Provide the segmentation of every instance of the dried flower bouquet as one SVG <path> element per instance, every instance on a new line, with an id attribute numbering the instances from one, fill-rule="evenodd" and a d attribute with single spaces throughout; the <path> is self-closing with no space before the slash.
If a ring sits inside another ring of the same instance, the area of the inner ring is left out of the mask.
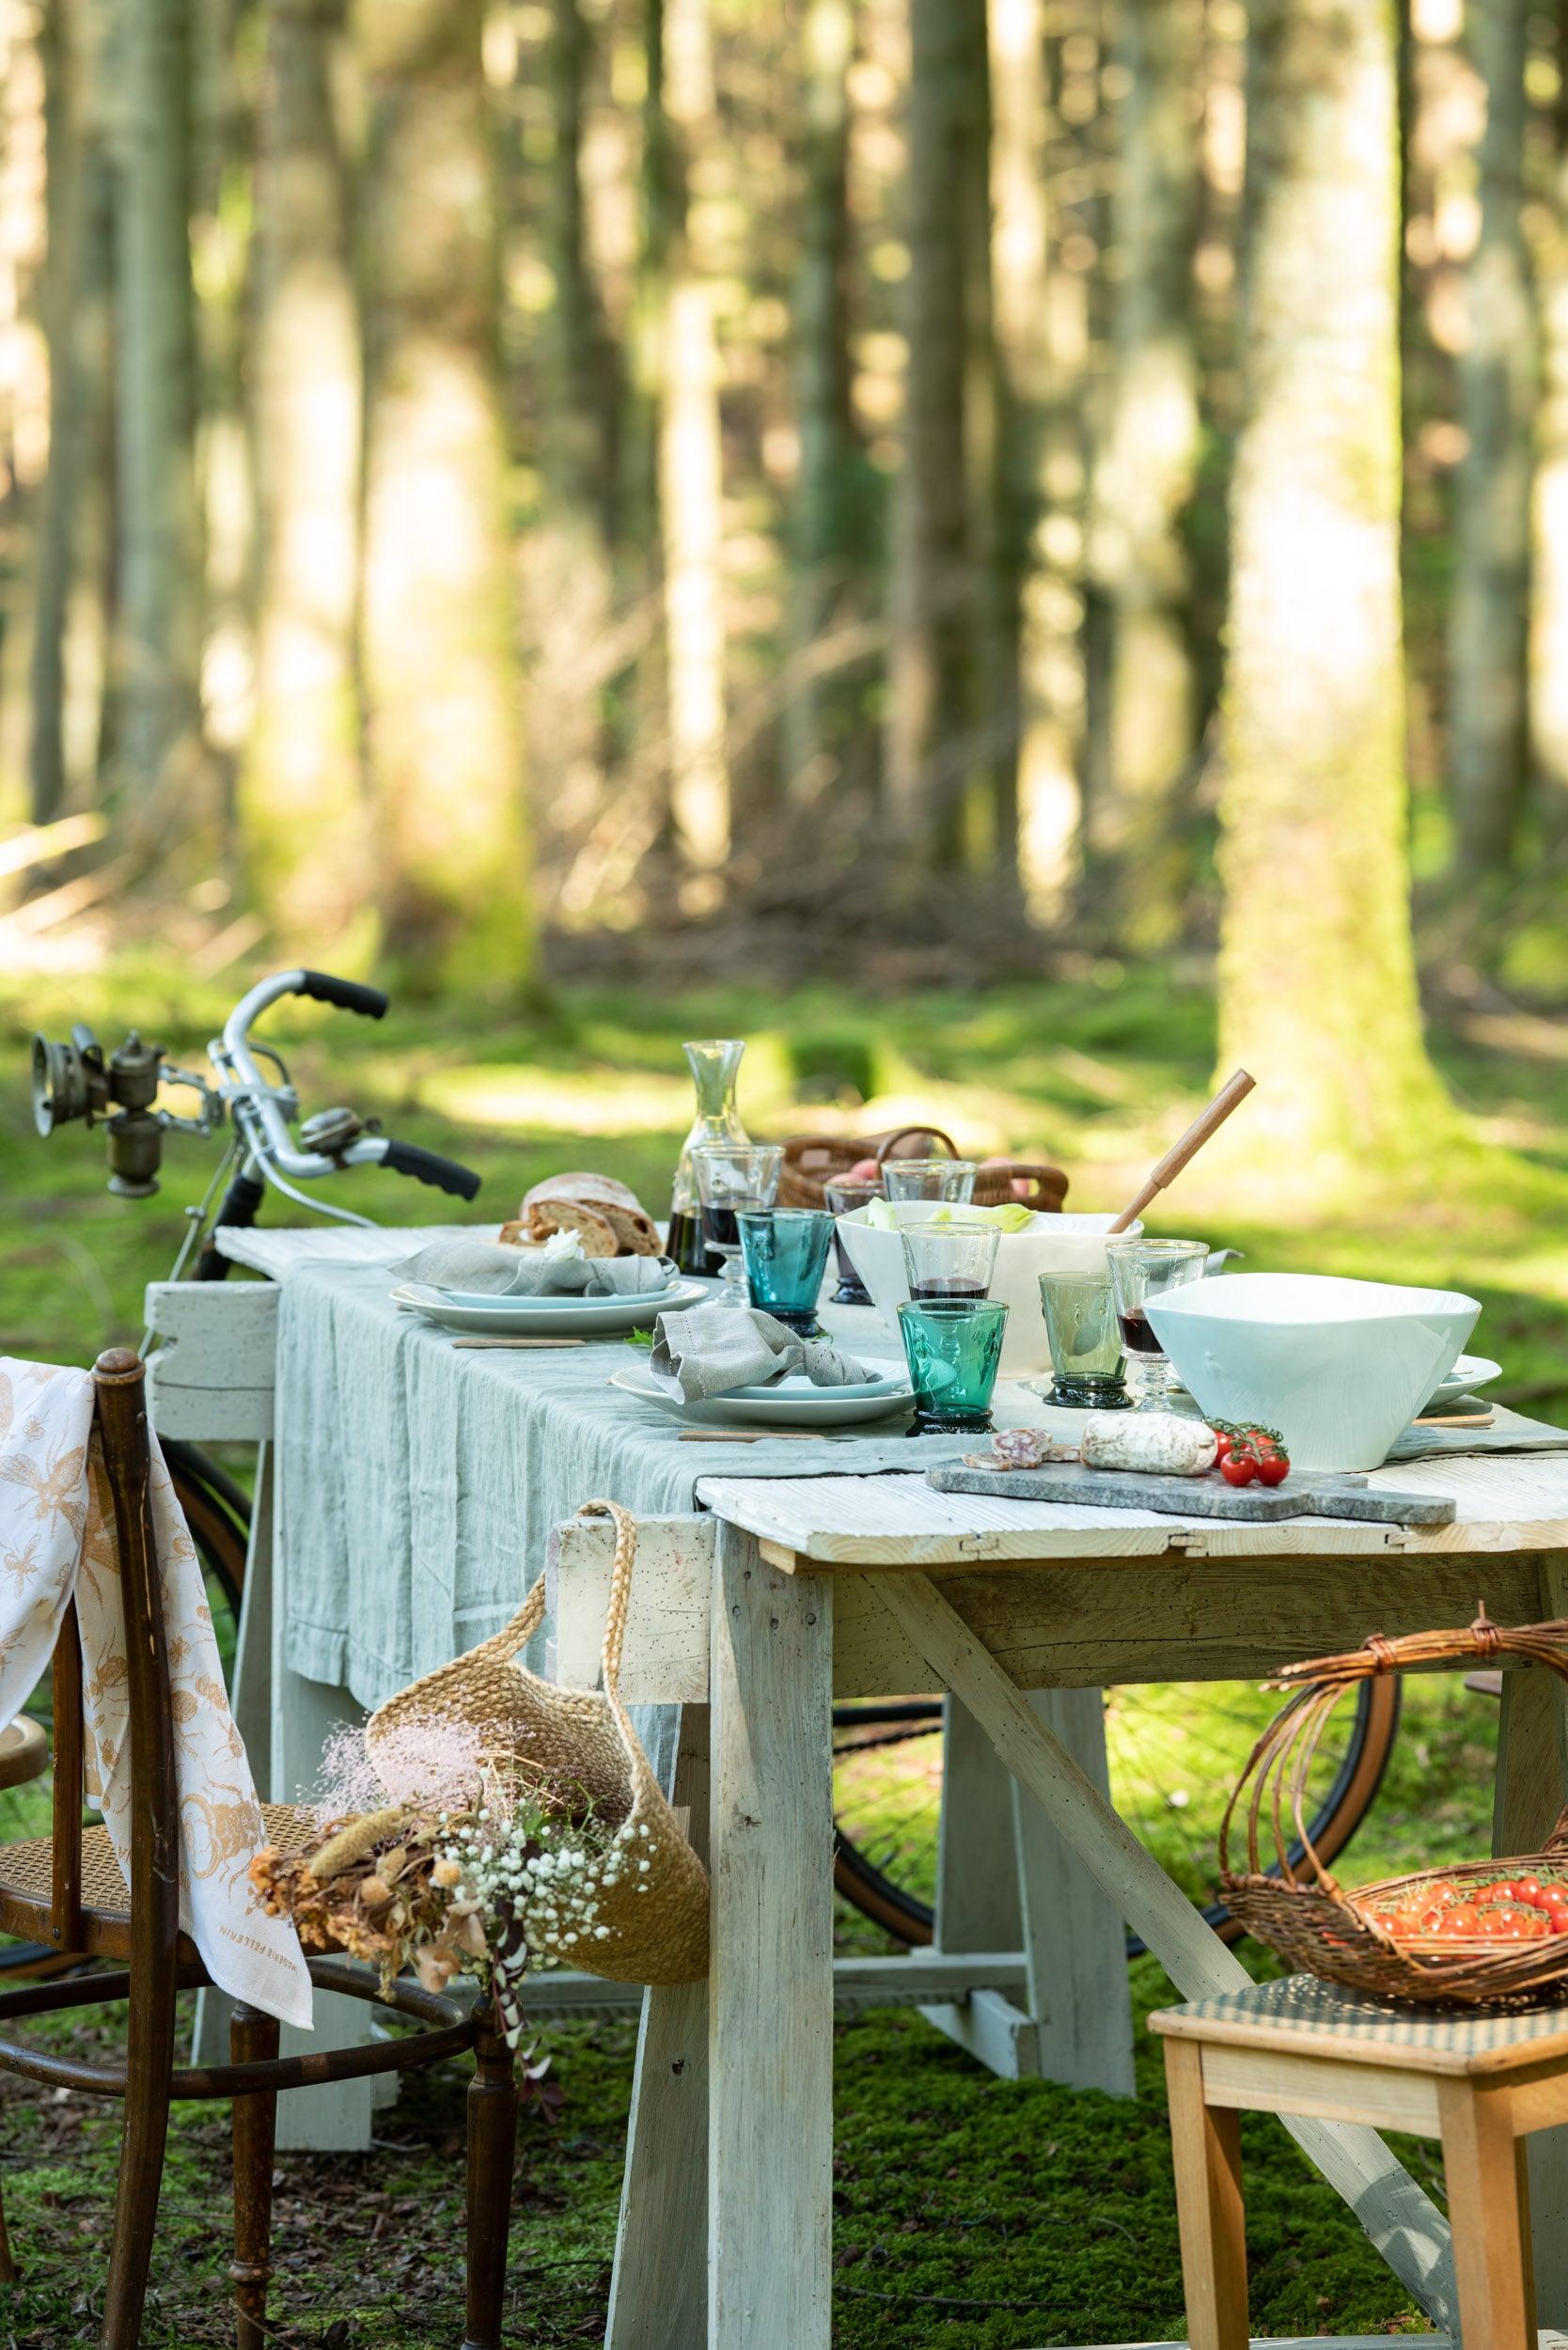
<path id="1" fill-rule="evenodd" d="M 380 1966 L 384 1981 L 413 1966 L 427 1988 L 439 1992 L 462 1970 L 494 1982 L 502 2021 L 513 2046 L 522 2029 L 521 1986 L 529 1965 L 591 1962 L 593 1945 L 611 1935 L 599 1919 L 603 1895 L 624 1881 L 641 1892 L 656 1849 L 646 1825 L 603 1818 L 581 1786 L 554 1779 L 520 1756 L 512 1734 L 434 1715 L 405 1718 L 393 1740 L 378 1740 L 373 1761 L 358 1730 L 337 1732 L 323 1758 L 322 1793 L 312 1807 L 321 1834 L 306 1849 L 284 1853 L 272 1846 L 258 1855 L 250 1872 L 270 1911 L 290 1916 L 307 1950 L 339 1949 Z"/>

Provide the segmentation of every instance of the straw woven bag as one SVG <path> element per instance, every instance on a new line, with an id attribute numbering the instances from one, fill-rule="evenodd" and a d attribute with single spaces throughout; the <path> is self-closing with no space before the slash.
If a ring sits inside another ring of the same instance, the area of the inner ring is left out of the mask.
<path id="1" fill-rule="evenodd" d="M 698 1980 L 708 1972 L 709 1880 L 660 1786 L 619 1698 L 619 1667 L 637 1534 L 635 1518 L 615 1502 L 590 1500 L 577 1514 L 611 1517 L 616 1527 L 615 1560 L 602 1651 L 603 1692 L 573 1690 L 545 1681 L 517 1661 L 518 1652 L 544 1621 L 545 1579 L 536 1581 L 518 1613 L 490 1639 L 409 1685 L 375 1710 L 366 1728 L 366 1746 L 373 1761 L 379 1740 L 407 1720 L 446 1715 L 514 1738 L 517 1755 L 568 1784 L 580 1784 L 601 1819 L 616 1828 L 648 1868 L 629 1871 L 600 1895 L 599 1923 L 609 1929 L 608 1937 L 592 1941 L 579 1962 L 587 1970 L 615 1981 L 664 1985 Z"/>
<path id="2" fill-rule="evenodd" d="M 1515 1660 L 1543 1667 L 1568 1683 L 1568 1622 L 1551 1622 L 1515 1628 L 1497 1627 L 1482 1607 L 1472 1625 L 1390 1638 L 1374 1636 L 1358 1651 L 1284 1668 L 1269 1684 L 1293 1694 L 1254 1747 L 1223 1817 L 1220 1838 L 1220 1891 L 1232 1916 L 1294 1966 L 1364 1993 L 1416 2002 L 1480 2008 L 1519 2006 L 1568 1998 L 1568 1936 L 1499 1943 L 1477 1936 L 1390 1931 L 1388 1911 L 1428 1894 L 1436 1902 L 1506 1879 L 1529 1876 L 1568 1891 L 1568 1808 L 1560 1814 L 1542 1851 L 1531 1855 L 1449 1865 L 1345 1891 L 1313 1847 L 1306 1816 L 1310 1768 L 1335 1706 L 1361 1683 L 1385 1674 Z M 1246 1867 L 1231 1868 L 1231 1821 L 1239 1810 L 1246 1819 Z M 1303 1858 L 1291 1857 L 1293 1829 Z"/>

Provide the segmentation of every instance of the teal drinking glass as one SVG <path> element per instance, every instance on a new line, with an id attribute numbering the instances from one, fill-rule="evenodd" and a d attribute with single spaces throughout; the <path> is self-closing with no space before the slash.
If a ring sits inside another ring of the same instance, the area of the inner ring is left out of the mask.
<path id="1" fill-rule="evenodd" d="M 799 1336 L 820 1335 L 815 1312 L 836 1221 L 825 1210 L 776 1209 L 763 1212 L 741 1211 L 737 1217 L 751 1304 L 776 1316 Z"/>
<path id="2" fill-rule="evenodd" d="M 916 1416 L 911 1434 L 983 1432 L 992 1426 L 991 1407 L 1009 1308 L 991 1300 L 951 1299 L 902 1304 L 899 1308 L 901 1330 L 915 1397 Z"/>

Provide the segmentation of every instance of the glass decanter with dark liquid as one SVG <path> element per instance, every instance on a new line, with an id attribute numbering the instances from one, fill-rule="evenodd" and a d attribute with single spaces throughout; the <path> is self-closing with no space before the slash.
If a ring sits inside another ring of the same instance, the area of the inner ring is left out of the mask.
<path id="1" fill-rule="evenodd" d="M 740 1119 L 736 1104 L 739 1066 L 746 1045 L 744 1040 L 688 1041 L 683 1046 L 697 1093 L 697 1115 L 683 1145 L 675 1176 L 666 1251 L 682 1274 L 707 1277 L 721 1274 L 726 1260 L 712 1253 L 710 1244 L 718 1236 L 705 1230 L 691 1164 L 691 1151 L 703 1146 L 733 1147 L 745 1145 L 749 1139 Z M 729 1211 L 728 1245 L 739 1246 L 733 1212 Z"/>

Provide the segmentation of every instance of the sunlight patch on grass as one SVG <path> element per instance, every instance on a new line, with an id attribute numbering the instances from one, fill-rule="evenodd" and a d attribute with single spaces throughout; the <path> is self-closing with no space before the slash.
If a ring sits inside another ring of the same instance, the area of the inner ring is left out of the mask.
<path id="1" fill-rule="evenodd" d="M 601 1069 L 574 1075 L 520 1063 L 452 1067 L 419 1078 L 414 1089 L 419 1104 L 462 1126 L 509 1133 L 549 1131 L 586 1136 L 622 1136 L 680 1130 L 691 1120 L 692 1095 L 689 1081 Z"/>

